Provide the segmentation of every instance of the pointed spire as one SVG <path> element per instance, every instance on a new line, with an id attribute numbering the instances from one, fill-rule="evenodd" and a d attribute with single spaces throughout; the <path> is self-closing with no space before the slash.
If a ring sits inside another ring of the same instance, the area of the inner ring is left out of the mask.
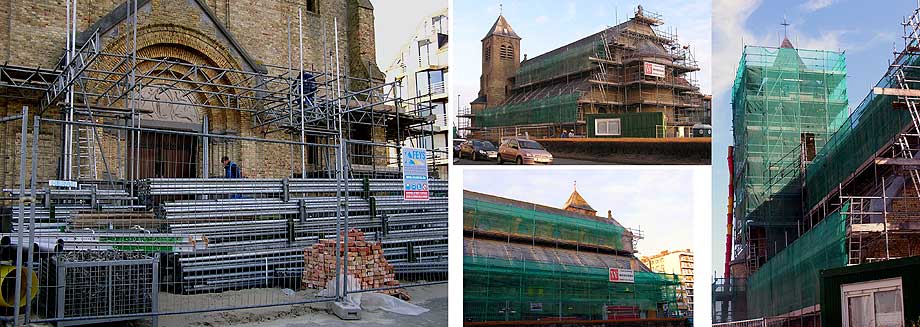
<path id="1" fill-rule="evenodd" d="M 587 202 L 577 191 L 577 180 L 573 184 L 573 191 L 569 198 L 563 207 L 564 210 L 578 212 L 583 214 L 594 215 L 596 214 L 596 210 L 591 207 Z"/>
<path id="2" fill-rule="evenodd" d="M 484 39 L 494 35 L 498 35 L 517 39 L 521 39 L 514 31 L 509 24 L 502 14 L 500 14 L 491 28 L 487 34 Z"/>
<path id="3" fill-rule="evenodd" d="M 785 48 L 794 49 L 794 47 L 791 42 L 788 38 L 788 26 L 790 25 L 787 21 L 785 16 L 784 15 L 783 21 L 780 25 L 784 26 L 783 27 L 784 33 L 784 37 L 781 43 L 780 48 Z"/>

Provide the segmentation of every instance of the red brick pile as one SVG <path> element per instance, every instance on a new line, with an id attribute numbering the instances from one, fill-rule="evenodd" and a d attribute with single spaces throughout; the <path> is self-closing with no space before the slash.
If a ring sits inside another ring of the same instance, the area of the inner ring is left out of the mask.
<path id="1" fill-rule="evenodd" d="M 383 250 L 380 243 L 366 241 L 364 233 L 356 229 L 351 229 L 348 233 L 348 258 L 347 263 L 348 275 L 355 277 L 360 284 L 361 289 L 367 289 L 400 286 L 399 282 L 395 277 L 394 269 L 386 260 L 383 255 Z M 319 243 L 305 249 L 304 254 L 305 265 L 302 280 L 302 287 L 318 289 L 324 288 L 330 280 L 334 280 L 336 273 L 336 239 L 321 239 Z M 408 301 L 410 296 L 402 289 L 394 288 L 378 291 L 381 293 L 391 295 Z M 340 247 L 340 251 L 344 254 L 344 247 Z"/>

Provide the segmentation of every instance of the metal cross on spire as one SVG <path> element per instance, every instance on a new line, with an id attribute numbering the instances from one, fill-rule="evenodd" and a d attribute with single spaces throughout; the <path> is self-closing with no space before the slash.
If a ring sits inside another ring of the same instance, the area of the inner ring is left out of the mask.
<path id="1" fill-rule="evenodd" d="M 501 16 L 503 13 L 503 5 L 501 2 L 499 5 L 500 13 Z"/>
<path id="2" fill-rule="evenodd" d="M 785 14 L 783 20 L 783 23 L 779 24 L 782 25 L 784 29 L 784 37 L 788 37 L 787 29 L 790 24 L 788 23 Z"/>

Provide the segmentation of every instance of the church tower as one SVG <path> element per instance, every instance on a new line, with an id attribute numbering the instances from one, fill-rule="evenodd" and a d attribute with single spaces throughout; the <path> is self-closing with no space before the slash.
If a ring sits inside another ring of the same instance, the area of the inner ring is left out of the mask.
<path id="1" fill-rule="evenodd" d="M 510 91 L 511 84 L 509 80 L 516 73 L 520 66 L 520 42 L 521 38 L 517 35 L 503 16 L 499 16 L 487 34 L 482 40 L 482 73 L 480 83 L 479 99 L 480 105 L 484 99 L 484 107 L 491 107 L 502 103 Z"/>
<path id="2" fill-rule="evenodd" d="M 573 191 L 569 198 L 564 205 L 563 209 L 567 211 L 571 211 L 590 216 L 596 216 L 597 211 L 587 203 L 587 202 L 577 191 L 577 190 L 573 184 Z"/>

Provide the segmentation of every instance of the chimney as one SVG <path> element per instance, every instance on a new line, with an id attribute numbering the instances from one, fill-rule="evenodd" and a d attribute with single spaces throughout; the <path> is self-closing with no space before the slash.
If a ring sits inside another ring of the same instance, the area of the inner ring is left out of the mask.
<path id="1" fill-rule="evenodd" d="M 612 214 L 612 210 L 608 210 L 607 214 L 607 218 L 609 219 L 613 219 Z"/>
<path id="2" fill-rule="evenodd" d="M 527 54 L 525 53 L 523 57 L 523 58 L 522 62 L 527 60 Z"/>

